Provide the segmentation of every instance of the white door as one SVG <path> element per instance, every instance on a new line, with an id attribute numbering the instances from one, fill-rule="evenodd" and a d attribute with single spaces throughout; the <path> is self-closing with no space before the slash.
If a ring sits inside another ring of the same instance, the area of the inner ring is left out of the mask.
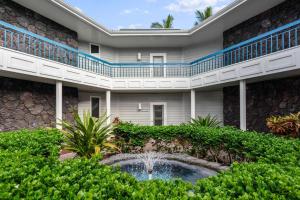
<path id="1" fill-rule="evenodd" d="M 165 54 L 151 54 L 150 58 L 150 62 L 153 63 L 152 69 L 151 72 L 151 76 L 154 77 L 165 77 L 166 75 L 166 68 L 165 64 L 166 62 L 166 58 Z"/>
<path id="2" fill-rule="evenodd" d="M 166 107 L 166 103 L 152 103 L 150 104 L 151 108 L 150 110 L 151 112 L 151 125 L 158 126 L 162 126 L 167 124 L 166 122 L 167 118 Z"/>

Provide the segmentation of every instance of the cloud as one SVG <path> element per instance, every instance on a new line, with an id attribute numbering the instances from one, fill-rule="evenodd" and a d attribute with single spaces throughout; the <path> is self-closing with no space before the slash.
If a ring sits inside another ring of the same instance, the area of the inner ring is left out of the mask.
<path id="1" fill-rule="evenodd" d="M 146 15 L 150 13 L 148 10 L 143 10 L 138 8 L 134 8 L 132 9 L 124 9 L 123 12 L 122 10 L 120 14 L 123 15 L 127 15 L 135 13 L 142 14 L 146 14 Z"/>
<path id="2" fill-rule="evenodd" d="M 166 9 L 173 12 L 195 12 L 196 9 L 204 10 L 206 7 L 211 6 L 212 6 L 215 13 L 217 11 L 224 7 L 227 3 L 231 2 L 233 0 L 176 0 L 176 1 L 166 6 Z"/>

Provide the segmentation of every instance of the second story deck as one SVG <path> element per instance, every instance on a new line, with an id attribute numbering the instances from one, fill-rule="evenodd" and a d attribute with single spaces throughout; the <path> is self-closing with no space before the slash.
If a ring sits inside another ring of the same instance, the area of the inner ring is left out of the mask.
<path id="1" fill-rule="evenodd" d="M 60 73 L 59 68 L 63 66 L 67 71 L 72 72 L 69 76 L 69 81 L 76 78 L 76 72 L 72 70 L 79 70 L 86 74 L 85 78 L 85 82 L 90 83 L 97 79 L 105 80 L 105 88 L 116 88 L 121 89 L 123 84 L 127 84 L 128 89 L 129 79 L 134 88 L 139 88 L 141 84 L 136 82 L 142 79 L 144 88 L 149 83 L 149 88 L 153 88 L 153 80 L 160 80 L 163 84 L 173 86 L 177 84 L 179 89 L 181 84 L 182 88 L 199 87 L 203 85 L 208 85 L 222 79 L 222 77 L 216 77 L 215 72 L 219 72 L 226 71 L 227 77 L 232 67 L 240 67 L 255 60 L 260 59 L 297 48 L 300 43 L 299 32 L 300 34 L 300 19 L 266 33 L 209 55 L 200 58 L 192 62 L 185 63 L 181 62 L 164 63 L 160 64 L 154 63 L 115 63 L 106 61 L 65 45 L 14 26 L 3 21 L 0 21 L 0 44 L 4 49 L 11 50 L 15 53 L 20 52 L 23 56 L 30 55 L 36 59 L 40 58 L 48 62 L 48 67 L 50 66 L 49 62 L 56 63 L 55 67 L 49 68 L 52 74 L 52 78 L 56 78 L 60 77 Z M 25 69 L 28 64 L 28 71 L 30 71 L 30 63 L 25 64 L 19 63 L 17 67 Z M 212 81 L 205 81 L 205 78 Z M 232 73 L 237 74 L 236 70 Z M 43 65 L 47 67 L 47 63 Z M 165 80 L 173 80 L 169 82 Z"/>

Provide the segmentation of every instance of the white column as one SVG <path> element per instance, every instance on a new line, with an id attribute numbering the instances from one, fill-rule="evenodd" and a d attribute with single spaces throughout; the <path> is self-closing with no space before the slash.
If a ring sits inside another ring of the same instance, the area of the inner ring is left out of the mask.
<path id="1" fill-rule="evenodd" d="M 63 96 L 62 89 L 63 91 L 62 83 L 61 81 L 57 81 L 56 84 L 56 128 L 58 129 L 62 129 L 62 126 L 60 125 L 62 118 L 62 106 Z"/>
<path id="2" fill-rule="evenodd" d="M 240 83 L 240 129 L 242 130 L 246 130 L 246 80 L 241 80 Z"/>
<path id="3" fill-rule="evenodd" d="M 191 91 L 191 121 L 193 118 L 194 120 L 196 116 L 195 111 L 196 103 L 195 105 L 196 101 L 195 103 L 196 100 L 195 91 L 193 88 Z"/>
<path id="4" fill-rule="evenodd" d="M 111 91 L 106 91 L 106 112 L 108 119 L 108 123 L 112 122 L 111 121 Z"/>

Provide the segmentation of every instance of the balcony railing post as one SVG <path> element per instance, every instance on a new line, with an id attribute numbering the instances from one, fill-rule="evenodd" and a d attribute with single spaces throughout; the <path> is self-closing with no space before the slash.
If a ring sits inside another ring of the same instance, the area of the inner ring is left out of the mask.
<path id="1" fill-rule="evenodd" d="M 168 77 L 187 77 L 219 68 L 225 66 L 241 62 L 281 50 L 293 47 L 299 45 L 299 35 L 300 19 L 296 21 L 250 39 L 199 59 L 190 63 L 167 63 L 159 64 L 151 63 L 121 64 L 115 65 L 70 47 L 41 36 L 11 25 L 0 20 L 1 32 L 3 29 L 3 41 L 2 46 L 49 59 L 76 67 L 85 70 L 99 74 L 112 77 Z"/>

